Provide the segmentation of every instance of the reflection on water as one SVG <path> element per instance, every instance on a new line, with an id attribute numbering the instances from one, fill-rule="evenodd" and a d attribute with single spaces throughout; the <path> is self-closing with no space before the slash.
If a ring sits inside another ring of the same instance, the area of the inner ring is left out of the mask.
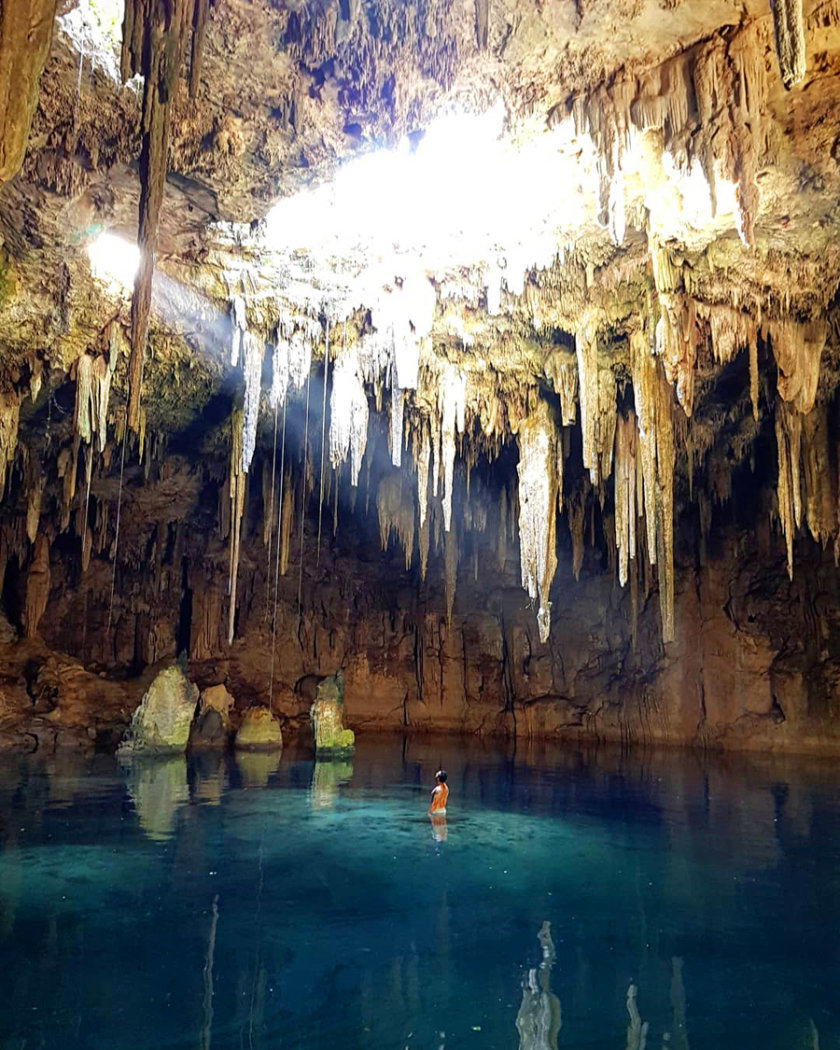
<path id="1" fill-rule="evenodd" d="M 112 758 L 4 757 L 0 776 L 0 1047 L 98 1050 L 292 1048 L 553 1050 L 571 1047 L 677 1050 L 840 1048 L 838 921 L 840 917 L 840 776 L 830 762 L 751 756 L 705 757 L 684 752 L 626 754 L 535 749 L 518 755 L 458 740 L 361 740 L 352 763 L 315 762 L 306 753 L 211 753 L 117 764 Z M 429 781 L 445 765 L 452 790 L 447 817 L 430 819 L 426 813 Z"/>
<path id="2" fill-rule="evenodd" d="M 134 804 L 140 826 L 151 840 L 165 840 L 169 838 L 174 828 L 176 813 L 180 806 L 188 801 L 189 795 L 186 758 L 182 755 L 140 756 L 124 760 L 127 790 Z"/>
<path id="3" fill-rule="evenodd" d="M 326 759 L 316 758 L 312 772 L 311 789 L 311 803 L 314 808 L 332 807 L 338 798 L 340 785 L 349 783 L 353 775 L 353 759 Z"/>

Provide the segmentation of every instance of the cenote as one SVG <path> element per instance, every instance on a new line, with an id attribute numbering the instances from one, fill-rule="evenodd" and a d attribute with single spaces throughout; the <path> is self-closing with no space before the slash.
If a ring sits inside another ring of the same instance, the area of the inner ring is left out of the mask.
<path id="1" fill-rule="evenodd" d="M 483 1048 L 628 1047 L 835 1047 L 840 1037 L 836 990 L 840 973 L 836 936 L 840 895 L 838 774 L 825 760 L 705 757 L 685 752 L 519 750 L 434 739 L 361 740 L 353 760 L 316 762 L 306 753 L 175 756 L 119 764 L 109 757 L 44 759 L 32 756 L 5 763 L 0 776 L 0 962 L 4 971 L 0 1039 L 3 1050 L 33 1047 Z M 452 789 L 445 826 L 433 828 L 426 813 L 429 783 L 444 763 Z"/>

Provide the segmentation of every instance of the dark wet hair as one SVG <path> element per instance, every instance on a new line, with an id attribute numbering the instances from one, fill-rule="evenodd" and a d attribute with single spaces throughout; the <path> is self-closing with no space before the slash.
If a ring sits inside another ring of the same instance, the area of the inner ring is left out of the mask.
<path id="1" fill-rule="evenodd" d="M 436 774 L 436 779 L 437 779 L 444 783 L 447 781 L 447 774 L 445 770 L 439 770 Z"/>

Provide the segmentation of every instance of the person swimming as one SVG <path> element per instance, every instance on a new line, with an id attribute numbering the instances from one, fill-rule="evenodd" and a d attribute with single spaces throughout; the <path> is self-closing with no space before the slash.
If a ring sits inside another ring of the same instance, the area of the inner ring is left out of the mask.
<path id="1" fill-rule="evenodd" d="M 428 813 L 433 816 L 442 816 L 446 814 L 446 808 L 449 792 L 447 784 L 447 774 L 445 770 L 439 770 L 435 775 L 436 785 L 431 794 L 431 801 Z"/>

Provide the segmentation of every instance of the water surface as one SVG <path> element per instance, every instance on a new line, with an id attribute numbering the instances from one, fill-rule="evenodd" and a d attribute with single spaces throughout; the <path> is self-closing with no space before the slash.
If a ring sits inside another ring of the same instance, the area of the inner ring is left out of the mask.
<path id="1" fill-rule="evenodd" d="M 170 1047 L 411 1050 L 574 1047 L 786 1050 L 840 1047 L 840 778 L 832 763 L 814 759 L 705 758 L 689 752 L 525 751 L 459 740 L 361 739 L 353 763 L 316 763 L 306 754 L 182 757 L 122 766 L 110 757 L 1 757 L 0 785 L 0 1047 L 135 1050 Z M 445 826 L 433 826 L 424 814 L 435 771 L 446 765 L 452 792 Z"/>

